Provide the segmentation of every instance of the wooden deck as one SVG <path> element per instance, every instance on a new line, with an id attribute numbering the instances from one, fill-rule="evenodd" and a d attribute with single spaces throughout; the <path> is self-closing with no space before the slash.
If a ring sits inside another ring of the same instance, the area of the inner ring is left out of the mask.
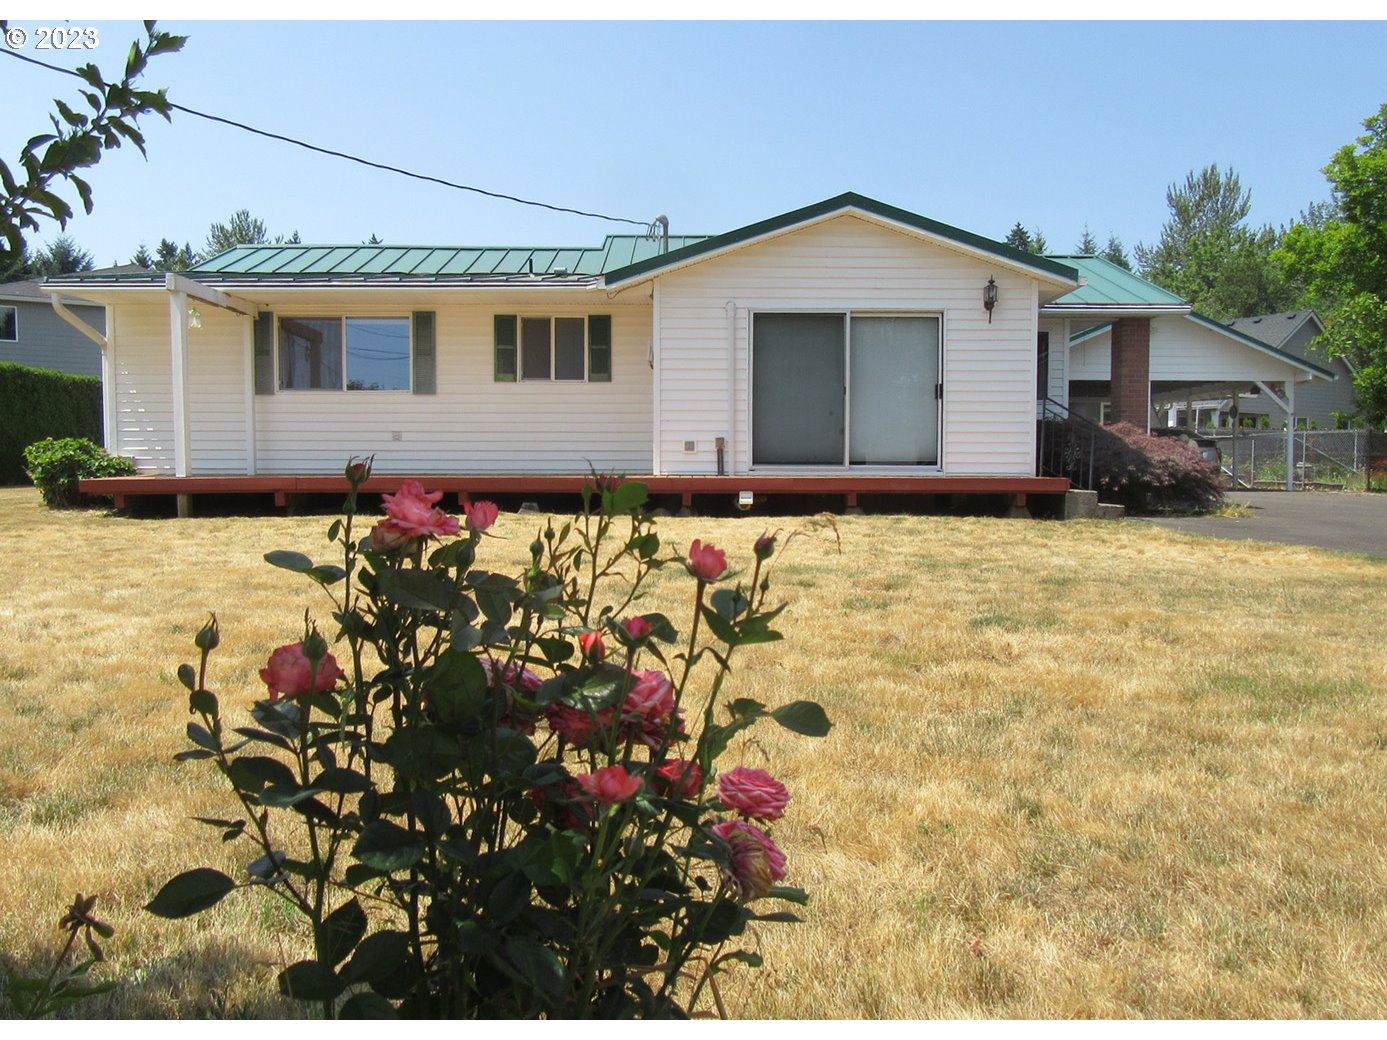
<path id="1" fill-rule="evenodd" d="M 646 483 L 652 495 L 679 495 L 682 506 L 691 506 L 695 495 L 735 495 L 742 491 L 779 495 L 844 495 L 846 507 L 856 507 L 859 495 L 1010 495 L 1014 506 L 1024 506 L 1028 495 L 1061 495 L 1070 488 L 1068 479 L 1043 477 L 967 477 L 866 475 L 850 474 L 827 476 L 661 476 L 630 474 L 626 478 Z M 142 475 L 80 480 L 81 492 L 113 496 L 116 508 L 124 508 L 131 497 L 178 495 L 183 506 L 188 496 L 273 495 L 276 506 L 290 506 L 297 495 L 345 493 L 350 485 L 341 475 L 172 476 Z M 417 479 L 431 491 L 441 490 L 455 496 L 459 504 L 489 494 L 580 494 L 586 474 L 376 475 L 362 487 L 368 493 L 394 493 L 406 479 Z"/>

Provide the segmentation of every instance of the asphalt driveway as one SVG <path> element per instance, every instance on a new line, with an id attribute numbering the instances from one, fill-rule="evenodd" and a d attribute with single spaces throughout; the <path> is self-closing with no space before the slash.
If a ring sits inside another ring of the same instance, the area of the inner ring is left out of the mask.
<path id="1" fill-rule="evenodd" d="M 1387 557 L 1387 495 L 1332 492 L 1255 491 L 1229 493 L 1226 500 L 1246 504 L 1252 511 L 1250 518 L 1195 517 L 1151 518 L 1150 522 L 1164 527 L 1218 538 L 1236 540 L 1259 540 L 1320 547 Z"/>

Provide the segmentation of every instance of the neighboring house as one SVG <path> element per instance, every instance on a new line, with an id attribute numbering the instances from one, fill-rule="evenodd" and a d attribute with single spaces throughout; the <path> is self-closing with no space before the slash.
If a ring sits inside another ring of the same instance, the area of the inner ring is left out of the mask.
<path id="1" fill-rule="evenodd" d="M 1035 475 L 1038 397 L 1068 402 L 1075 379 L 1111 382 L 1115 417 L 1148 424 L 1153 380 L 1164 378 L 1167 347 L 1211 339 L 1212 371 L 1240 380 L 1303 381 L 1324 370 L 1275 351 L 1268 356 L 1189 321 L 1187 304 L 1095 257 L 1040 257 L 859 195 L 846 194 L 720 235 L 656 240 L 613 235 L 595 249 L 265 245 L 234 248 L 176 277 L 151 272 L 69 276 L 46 286 L 53 297 L 105 304 L 112 318 L 104 353 L 109 445 L 150 475 L 336 474 L 348 455 L 375 455 L 377 474 L 573 474 L 595 469 L 658 475 L 801 477 L 1023 478 Z M 1069 340 L 1073 331 L 1109 322 L 1110 363 L 1089 346 L 1080 375 L 1071 370 Z"/>
<path id="2" fill-rule="evenodd" d="M 1358 411 L 1354 391 L 1354 368 L 1345 358 L 1330 358 L 1315 340 L 1325 330 L 1313 309 L 1236 319 L 1227 323 L 1230 328 L 1263 341 L 1283 351 L 1326 367 L 1338 377 L 1332 382 L 1316 382 L 1303 388 L 1296 408 L 1297 425 L 1317 425 L 1323 429 L 1335 429 L 1337 421 L 1336 413 L 1346 416 Z M 1267 416 L 1278 428 L 1285 416 L 1258 395 L 1242 394 L 1238 399 L 1239 416 Z M 1218 401 L 1222 415 L 1230 416 L 1232 400 Z M 1224 423 L 1231 424 L 1231 416 Z"/>
<path id="3" fill-rule="evenodd" d="M 99 376 L 101 372 L 101 351 L 94 342 L 75 329 L 55 313 L 48 296 L 41 291 L 41 279 L 0 283 L 0 362 L 10 362 L 32 367 L 88 376 Z M 78 304 L 84 320 L 98 331 L 105 331 L 104 306 L 90 303 Z"/>

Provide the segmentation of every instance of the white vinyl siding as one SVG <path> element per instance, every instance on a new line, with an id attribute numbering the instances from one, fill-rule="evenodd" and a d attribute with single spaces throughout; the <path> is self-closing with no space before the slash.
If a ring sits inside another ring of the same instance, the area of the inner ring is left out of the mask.
<path id="1" fill-rule="evenodd" d="M 156 301 L 113 305 L 114 317 L 109 340 L 116 377 L 116 443 L 113 453 L 131 457 L 141 472 L 173 475 L 175 458 L 171 366 L 170 312 L 166 296 Z M 188 413 L 190 421 L 190 473 L 197 475 L 245 474 L 248 470 L 245 404 L 244 318 L 205 304 L 198 309 L 202 327 L 188 330 Z"/>
<path id="2" fill-rule="evenodd" d="M 716 437 L 728 437 L 734 474 L 750 470 L 748 315 L 760 311 L 837 311 L 942 315 L 944 405 L 939 470 L 948 475 L 1031 475 L 1034 470 L 1037 296 L 1036 280 L 859 217 L 845 215 L 797 230 L 658 278 L 660 326 L 656 331 L 660 429 L 657 447 L 659 471 L 671 474 L 716 473 Z M 999 298 L 989 325 L 981 293 L 990 276 L 998 280 Z M 728 301 L 736 308 L 729 320 Z"/>
<path id="3" fill-rule="evenodd" d="M 1181 316 L 1151 319 L 1150 346 L 1150 378 L 1153 382 L 1174 381 L 1189 383 L 1254 380 L 1279 381 L 1301 375 L 1303 371 L 1264 352 Z M 1070 380 L 1110 380 L 1111 330 L 1106 330 L 1070 347 Z"/>
<path id="4" fill-rule="evenodd" d="M 131 458 L 142 473 L 173 474 L 175 459 L 172 410 L 169 310 L 166 301 L 156 298 L 157 302 L 121 305 L 112 308 L 115 316 L 108 331 L 108 344 L 113 353 L 113 366 L 116 376 L 116 444 L 112 452 Z"/>
<path id="5" fill-rule="evenodd" d="M 613 370 L 611 382 L 546 381 L 495 382 L 493 369 L 494 319 L 498 313 L 547 318 L 556 312 L 552 305 L 519 306 L 514 295 L 454 305 L 403 304 L 382 294 L 378 306 L 352 305 L 337 308 L 348 316 L 426 309 L 436 312 L 437 394 L 377 399 L 368 394 L 277 394 L 256 396 L 258 473 L 338 473 L 350 455 L 375 455 L 377 473 L 507 473 L 550 474 L 613 470 L 630 473 L 648 473 L 651 455 L 651 376 L 647 357 L 652 315 L 648 301 L 632 293 L 639 303 L 618 305 L 605 297 L 594 298 L 585 310 L 612 316 Z M 287 314 L 293 304 L 275 305 Z M 562 312 L 575 313 L 567 303 Z"/>

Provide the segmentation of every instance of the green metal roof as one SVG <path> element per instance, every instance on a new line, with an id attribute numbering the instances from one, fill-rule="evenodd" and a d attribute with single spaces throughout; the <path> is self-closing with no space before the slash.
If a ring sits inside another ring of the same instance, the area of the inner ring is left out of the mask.
<path id="1" fill-rule="evenodd" d="M 855 209 L 989 253 L 1010 261 L 1067 281 L 1078 280 L 1073 265 L 1033 254 L 855 193 L 850 192 L 722 234 L 705 238 L 669 252 L 635 260 L 627 266 L 605 271 L 607 286 L 636 279 L 789 227 L 840 211 Z"/>
<path id="2" fill-rule="evenodd" d="M 213 281 L 276 281 L 401 279 L 449 281 L 543 278 L 549 280 L 593 280 L 611 270 L 622 268 L 660 254 L 661 242 L 645 236 L 613 236 L 608 236 L 600 247 L 521 247 L 349 245 L 245 245 L 234 247 L 191 268 L 187 274 L 194 277 L 215 276 Z M 702 240 L 706 236 L 670 236 L 670 250 L 679 250 Z"/>
<path id="3" fill-rule="evenodd" d="M 1101 257 L 1083 254 L 1046 254 L 1049 258 L 1075 268 L 1087 283 L 1046 305 L 1048 307 L 1112 307 L 1123 308 L 1168 307 L 1181 308 L 1186 306 L 1185 300 Z"/>

